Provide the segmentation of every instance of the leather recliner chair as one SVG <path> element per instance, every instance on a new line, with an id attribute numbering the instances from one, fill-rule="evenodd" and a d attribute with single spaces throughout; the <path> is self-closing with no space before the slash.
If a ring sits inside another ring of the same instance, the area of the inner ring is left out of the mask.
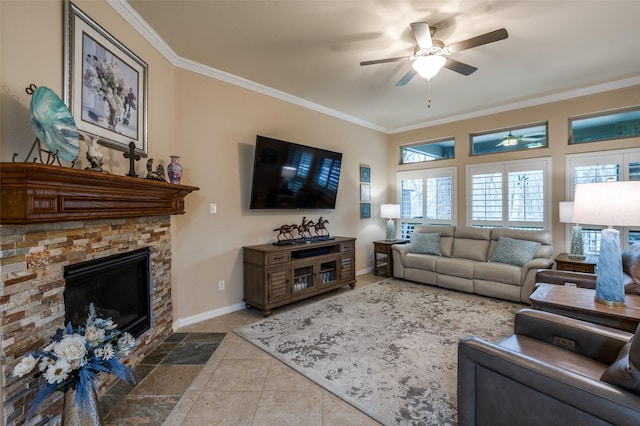
<path id="1" fill-rule="evenodd" d="M 460 341 L 458 348 L 458 425 L 606 425 L 640 425 L 640 328 L 633 334 L 546 312 L 523 309 L 516 314 L 514 334 L 494 343 L 474 337 L 468 337 Z"/>

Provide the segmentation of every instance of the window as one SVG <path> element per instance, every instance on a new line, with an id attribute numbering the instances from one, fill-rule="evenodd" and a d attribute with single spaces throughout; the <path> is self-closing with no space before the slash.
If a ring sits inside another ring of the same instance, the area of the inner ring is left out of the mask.
<path id="1" fill-rule="evenodd" d="M 640 181 L 640 149 L 635 149 L 570 155 L 567 158 L 567 189 L 568 199 L 572 200 L 575 192 L 575 185 L 582 183 L 590 183 L 605 182 L 609 180 L 618 181 L 631 180 Z M 583 249 L 585 254 L 598 254 L 600 246 L 600 235 L 601 227 L 586 224 L 580 224 L 583 229 Z M 633 242 L 640 241 L 640 226 L 631 228 L 627 227 L 618 228 L 621 232 L 621 245 L 623 249 Z M 567 241 L 570 241 L 570 229 L 573 224 L 567 224 Z"/>
<path id="2" fill-rule="evenodd" d="M 444 139 L 446 140 L 441 140 L 403 146 L 400 147 L 400 164 L 406 164 L 430 161 L 451 158 L 455 158 L 454 139 Z"/>
<path id="3" fill-rule="evenodd" d="M 551 159 L 540 159 L 467 166 L 467 221 L 469 226 L 484 227 L 507 227 L 525 229 L 549 229 L 550 205 L 549 179 Z"/>
<path id="4" fill-rule="evenodd" d="M 573 118 L 569 119 L 570 129 L 571 134 L 570 141 L 572 144 L 623 138 L 636 137 L 640 136 L 640 108 L 637 108 L 620 110 L 613 112 L 600 113 L 578 118 Z"/>
<path id="5" fill-rule="evenodd" d="M 471 143 L 471 155 L 477 155 L 540 148 L 548 147 L 547 136 L 547 123 L 543 123 L 537 125 L 513 128 L 497 131 L 473 134 L 470 135 Z"/>
<path id="6" fill-rule="evenodd" d="M 425 223 L 430 224 L 450 225 L 455 224 L 455 207 L 456 167 L 443 168 L 415 171 L 399 172 L 397 176 L 397 182 L 401 208 L 400 231 L 400 238 L 408 238 L 416 225 Z"/>

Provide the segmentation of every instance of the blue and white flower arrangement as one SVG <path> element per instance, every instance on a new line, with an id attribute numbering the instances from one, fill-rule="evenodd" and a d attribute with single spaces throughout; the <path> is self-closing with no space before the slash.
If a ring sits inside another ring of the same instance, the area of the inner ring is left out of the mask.
<path id="1" fill-rule="evenodd" d="M 85 326 L 74 329 L 69 322 L 65 329 L 58 329 L 55 335 L 51 337 L 51 342 L 41 350 L 32 352 L 25 356 L 14 368 L 13 376 L 22 377 L 30 373 L 37 367 L 34 378 L 44 377 L 45 382 L 36 394 L 28 414 L 29 419 L 37 407 L 55 391 L 67 392 L 72 389 L 76 391 L 75 404 L 85 411 L 90 403 L 92 392 L 97 391 L 101 373 L 113 374 L 123 381 L 135 383 L 132 369 L 122 363 L 123 358 L 129 355 L 138 343 L 131 334 L 118 331 L 112 320 L 97 317 L 94 305 L 90 303 L 88 319 Z"/>

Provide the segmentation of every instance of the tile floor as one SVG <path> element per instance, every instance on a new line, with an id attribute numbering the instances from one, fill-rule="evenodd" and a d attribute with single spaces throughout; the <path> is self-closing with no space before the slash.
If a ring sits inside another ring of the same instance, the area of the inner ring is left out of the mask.
<path id="1" fill-rule="evenodd" d="M 113 400 L 104 402 L 110 412 L 105 418 L 105 425 L 163 424 L 168 426 L 207 425 L 306 425 L 379 425 L 377 422 L 233 333 L 234 329 L 263 319 L 261 312 L 256 310 L 241 310 L 179 329 L 176 339 L 206 339 L 205 336 L 226 334 L 205 365 L 167 365 L 152 358 L 134 370 L 141 378 L 135 388 L 127 390 L 128 396 L 112 396 Z M 341 289 L 281 308 L 274 309 L 274 314 L 350 290 L 346 287 Z M 358 287 L 380 281 L 384 278 L 369 274 L 357 276 Z M 162 356 L 162 351 L 170 351 L 173 343 L 167 342 L 168 346 L 159 349 L 157 356 Z M 115 395 L 126 391 L 111 389 L 101 400 L 111 392 Z"/>

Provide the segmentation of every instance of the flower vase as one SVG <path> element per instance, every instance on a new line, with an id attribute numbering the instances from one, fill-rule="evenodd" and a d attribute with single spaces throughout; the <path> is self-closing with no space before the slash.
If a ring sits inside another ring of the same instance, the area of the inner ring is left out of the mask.
<path id="1" fill-rule="evenodd" d="M 181 179 L 183 170 L 181 165 L 179 162 L 179 156 L 170 156 L 171 162 L 167 167 L 167 172 L 169 179 L 172 184 L 180 184 Z"/>
<path id="2" fill-rule="evenodd" d="M 62 424 L 65 426 L 101 426 L 103 424 L 97 397 L 95 391 L 91 386 L 91 390 L 87 393 L 89 397 L 83 407 L 77 404 L 76 399 L 77 391 L 73 389 L 68 390 L 64 395 L 64 405 L 62 417 Z"/>

